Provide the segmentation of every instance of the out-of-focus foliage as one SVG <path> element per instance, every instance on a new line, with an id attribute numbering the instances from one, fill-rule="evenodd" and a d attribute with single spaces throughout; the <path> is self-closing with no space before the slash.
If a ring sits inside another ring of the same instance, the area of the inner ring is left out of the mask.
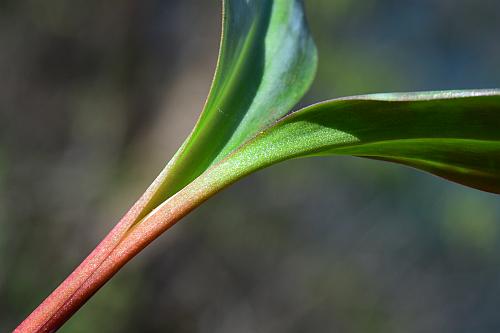
<path id="1" fill-rule="evenodd" d="M 500 206 L 497 197 L 455 185 L 403 167 L 349 158 L 318 158 L 311 161 L 291 161 L 256 174 L 215 197 L 141 255 L 108 285 L 60 331 L 65 332 L 254 332 L 312 332 L 316 331 L 369 332 L 497 332 L 500 328 L 497 310 L 500 306 L 499 230 Z M 8 331 L 31 311 L 91 249 L 149 183 L 188 132 L 204 102 L 214 68 L 218 44 L 220 10 L 211 2 L 189 0 L 155 1 L 51 1 L 6 0 L 0 6 L 0 331 Z M 321 55 L 317 80 L 306 102 L 337 96 L 374 92 L 498 87 L 500 79 L 500 46 L 497 41 L 499 1 L 401 1 L 307 0 L 308 19 Z"/>

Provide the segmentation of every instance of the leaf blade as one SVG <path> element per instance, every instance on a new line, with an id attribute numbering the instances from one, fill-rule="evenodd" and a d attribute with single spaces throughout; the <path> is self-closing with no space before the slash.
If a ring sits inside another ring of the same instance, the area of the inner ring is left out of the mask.
<path id="1" fill-rule="evenodd" d="M 286 117 L 250 141 L 224 161 L 215 173 L 221 173 L 219 184 L 229 183 L 249 173 L 287 159 L 310 156 L 349 155 L 386 160 L 411 166 L 468 186 L 500 194 L 500 90 L 474 90 L 468 91 L 434 92 L 357 96 L 329 101 L 310 106 Z"/>
<path id="2" fill-rule="evenodd" d="M 298 0 L 226 0 L 224 4 L 224 24 L 219 61 L 213 84 L 204 109 L 192 133 L 175 162 L 181 164 L 186 168 L 194 164 L 199 165 L 193 173 L 198 173 L 222 158 L 242 143 L 256 134 L 290 111 L 310 86 L 315 73 L 317 58 L 316 49 L 308 30 L 304 15 L 302 1 Z M 184 163 L 183 157 L 190 161 Z"/>
<path id="3" fill-rule="evenodd" d="M 197 177 L 213 164 L 222 159 L 241 144 L 290 111 L 308 89 L 315 75 L 317 60 L 317 52 L 306 22 L 302 0 L 223 0 L 223 24 L 220 51 L 213 82 L 203 110 L 192 132 L 168 164 L 141 198 L 141 212 L 138 216 L 142 217 Z"/>

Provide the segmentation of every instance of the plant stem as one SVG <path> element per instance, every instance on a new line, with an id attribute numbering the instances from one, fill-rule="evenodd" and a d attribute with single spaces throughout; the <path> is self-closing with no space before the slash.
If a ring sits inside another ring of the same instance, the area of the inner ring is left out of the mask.
<path id="1" fill-rule="evenodd" d="M 196 181 L 166 201 L 138 223 L 135 223 L 141 214 L 144 203 L 139 200 L 83 262 L 15 329 L 13 333 L 31 333 L 54 332 L 60 327 L 94 294 L 122 267 L 146 246 L 166 230 L 208 198 L 212 194 L 217 191 L 197 190 L 192 191 Z"/>
<path id="2" fill-rule="evenodd" d="M 165 178 L 164 173 L 160 175 L 150 187 L 88 257 L 15 329 L 13 333 L 41 333 L 54 332 L 60 327 L 94 294 L 122 267 L 145 247 L 174 224 L 213 195 L 237 180 L 261 167 L 254 159 L 246 159 L 243 152 L 239 150 L 231 158 L 227 158 L 209 169 L 182 189 L 155 208 L 145 216 L 156 199 Z"/>

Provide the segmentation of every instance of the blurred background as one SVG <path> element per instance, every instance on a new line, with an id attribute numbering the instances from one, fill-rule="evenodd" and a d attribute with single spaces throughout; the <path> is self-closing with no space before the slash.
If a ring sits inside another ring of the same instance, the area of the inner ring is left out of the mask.
<path id="1" fill-rule="evenodd" d="M 252 175 L 213 198 L 162 237 L 130 263 L 60 330 L 64 332 L 489 332 L 500 332 L 500 197 L 456 185 L 405 167 L 355 158 L 337 157 L 290 161 Z M 101 1 L 93 0 L 4 0 L 0 2 L 0 332 L 10 331 L 84 258 L 156 176 L 191 129 L 206 97 L 215 66 L 220 28 L 220 1 L 188 0 Z M 306 0 L 309 21 L 319 49 L 320 61 L 317 79 L 303 104 L 350 94 L 397 91 L 500 87 L 500 1 L 479 0 Z"/>

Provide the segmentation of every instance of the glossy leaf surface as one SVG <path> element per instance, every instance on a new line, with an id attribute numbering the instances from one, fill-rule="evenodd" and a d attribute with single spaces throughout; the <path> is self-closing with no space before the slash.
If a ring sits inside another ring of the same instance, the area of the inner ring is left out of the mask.
<path id="1" fill-rule="evenodd" d="M 479 90 L 472 91 L 384 94 L 350 97 L 316 104 L 289 115 L 257 136 L 214 168 L 209 177 L 219 178 L 210 186 L 222 187 L 256 170 L 287 159 L 310 156 L 341 155 L 352 155 L 396 162 L 424 170 L 459 183 L 486 191 L 500 193 L 500 90 Z"/>
<path id="2" fill-rule="evenodd" d="M 305 19 L 302 0 L 225 0 L 223 8 L 223 27 L 220 51 L 215 77 L 204 109 L 193 131 L 174 157 L 148 190 L 144 212 L 146 212 L 182 188 L 213 164 L 221 159 L 244 142 L 290 111 L 308 89 L 315 74 L 317 59 L 316 49 L 309 33 Z"/>

